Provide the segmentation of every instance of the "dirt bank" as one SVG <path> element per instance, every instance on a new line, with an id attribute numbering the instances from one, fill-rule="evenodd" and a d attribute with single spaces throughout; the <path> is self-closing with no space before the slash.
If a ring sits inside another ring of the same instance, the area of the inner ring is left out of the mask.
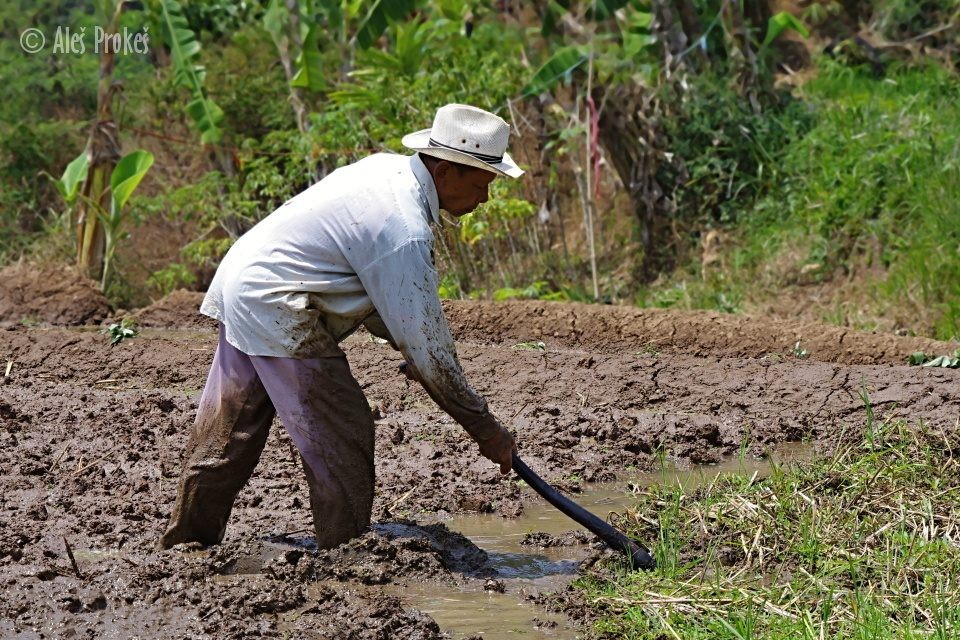
<path id="1" fill-rule="evenodd" d="M 915 337 L 902 337 L 887 333 L 873 333 L 817 323 L 703 311 L 684 311 L 532 301 L 510 301 L 497 303 L 480 301 L 444 301 L 445 310 L 456 340 L 486 344 L 513 345 L 521 342 L 542 340 L 547 346 L 610 353 L 644 350 L 695 356 L 755 358 L 776 354 L 791 355 L 798 341 L 810 360 L 848 364 L 903 364 L 913 351 L 941 354 L 952 353 L 960 344 Z M 145 327 L 185 328 L 213 327 L 216 323 L 197 313 L 204 294 L 179 290 L 133 315 Z"/>
<path id="2" fill-rule="evenodd" d="M 459 340 L 504 343 L 514 341 L 541 340 L 550 345 L 612 353 L 633 350 L 648 349 L 707 357 L 759 358 L 771 354 L 789 355 L 798 341 L 811 360 L 849 364 L 903 364 L 911 352 L 950 353 L 960 345 L 915 337 L 902 337 L 890 334 L 861 332 L 843 327 L 705 311 L 685 311 L 530 301 L 513 301 L 508 303 L 476 302 L 448 302 L 446 306 L 454 334 Z"/>
<path id="3" fill-rule="evenodd" d="M 106 298 L 101 294 L 95 282 L 82 276 L 73 267 L 48 265 L 42 266 L 26 263 L 11 265 L 0 270 L 0 327 L 12 324 L 43 324 L 72 326 L 98 324 L 108 316 L 110 311 Z"/>
<path id="4" fill-rule="evenodd" d="M 10 377 L 0 378 L 0 583 L 5 584 L 0 632 L 4 638 L 92 634 L 98 637 L 248 637 L 437 637 L 432 620 L 397 599 L 367 591 L 389 582 L 483 580 L 483 552 L 439 529 L 416 535 L 396 535 L 397 530 L 463 510 L 513 515 L 521 512 L 525 493 L 476 455 L 475 447 L 423 392 L 396 372 L 399 354 L 358 334 L 344 346 L 376 416 L 377 493 L 374 519 L 395 529 L 382 527 L 331 555 L 314 557 L 303 546 L 311 525 L 302 473 L 282 428 L 275 428 L 255 474 L 239 497 L 222 548 L 203 552 L 156 552 L 153 547 L 169 513 L 187 434 L 216 340 L 211 329 L 144 329 L 140 336 L 110 348 L 106 337 L 92 330 L 14 326 L 0 332 L 0 375 L 10 361 Z M 744 446 L 757 453 L 780 441 L 825 437 L 863 426 L 863 388 L 879 418 L 920 418 L 946 429 L 954 428 L 960 412 L 960 371 L 885 364 L 847 364 L 816 360 L 817 333 L 804 334 L 807 360 L 710 333 L 733 316 L 700 325 L 696 348 L 678 339 L 668 349 L 624 347 L 621 337 L 644 318 L 660 317 L 661 335 L 694 335 L 688 315 L 597 309 L 598 320 L 585 320 L 585 307 L 520 303 L 504 306 L 500 317 L 490 305 L 453 304 L 450 315 L 461 337 L 460 355 L 469 379 L 517 434 L 521 453 L 538 472 L 573 491 L 583 482 L 608 479 L 656 466 L 658 449 L 682 461 L 711 462 Z M 512 348 L 517 342 L 539 337 L 528 330 L 550 321 L 569 337 L 545 340 L 546 350 Z M 910 340 L 883 336 L 888 355 L 915 348 Z M 74 549 L 83 579 L 75 576 L 65 551 L 64 536 Z M 306 630 L 334 624 L 342 635 L 312 636 Z M 738 349 L 761 357 L 730 357 L 734 343 Z M 577 315 L 573 330 L 559 321 L 573 312 Z M 598 333 L 575 334 L 578 326 L 597 327 Z M 645 344 L 647 334 L 635 332 L 630 340 Z"/>

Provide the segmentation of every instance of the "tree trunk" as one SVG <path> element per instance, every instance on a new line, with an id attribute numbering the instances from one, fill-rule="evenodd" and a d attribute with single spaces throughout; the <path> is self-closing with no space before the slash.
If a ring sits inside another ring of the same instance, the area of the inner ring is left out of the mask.
<path id="1" fill-rule="evenodd" d="M 307 110 L 302 89 L 290 86 L 290 100 L 294 110 L 298 128 L 301 133 L 306 133 L 308 128 L 307 119 Z M 300 13 L 298 0 L 285 0 L 289 12 L 291 40 L 294 51 L 302 51 L 303 44 L 300 32 Z M 288 83 L 292 80 L 294 73 L 287 54 L 288 63 L 285 67 Z"/>
<path id="2" fill-rule="evenodd" d="M 84 183 L 81 199 L 76 209 L 77 263 L 82 272 L 99 281 L 103 274 L 103 264 L 106 245 L 103 226 L 94 203 L 98 203 L 104 211 L 108 211 L 110 206 L 109 180 L 113 170 L 122 153 L 112 112 L 112 99 L 117 88 L 112 83 L 112 74 L 115 64 L 115 52 L 105 46 L 100 56 L 96 119 L 92 128 L 87 150 L 90 159 L 87 177 Z M 114 33 L 123 4 L 119 2 L 111 22 L 105 29 L 108 34 Z"/>

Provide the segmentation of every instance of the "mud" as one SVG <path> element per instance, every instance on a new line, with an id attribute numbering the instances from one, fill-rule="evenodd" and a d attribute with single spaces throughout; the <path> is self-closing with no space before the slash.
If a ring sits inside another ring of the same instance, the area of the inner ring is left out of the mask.
<path id="1" fill-rule="evenodd" d="M 24 263 L 9 266 L 0 270 L 0 327 L 12 324 L 34 325 L 39 324 L 75 326 L 100 323 L 109 315 L 110 309 L 106 299 L 100 292 L 95 282 L 82 276 L 73 267 L 59 266 L 41 266 Z"/>
<path id="2" fill-rule="evenodd" d="M 445 312 L 456 340 L 487 344 L 513 345 L 533 340 L 542 340 L 548 348 L 581 349 L 604 354 L 631 351 L 678 353 L 692 356 L 749 358 L 790 357 L 798 341 L 810 360 L 848 364 L 904 364 L 911 352 L 919 351 L 941 354 L 952 353 L 960 344 L 919 337 L 898 336 L 891 333 L 868 332 L 806 321 L 702 311 L 685 311 L 533 301 L 484 302 L 480 301 L 444 301 Z M 216 323 L 198 313 L 203 293 L 178 290 L 134 315 L 142 326 L 172 328 L 212 328 Z"/>
<path id="3" fill-rule="evenodd" d="M 476 455 L 475 446 L 420 388 L 397 373 L 400 355 L 360 334 L 343 345 L 376 419 L 377 489 L 373 531 L 339 549 L 315 555 L 309 544 L 310 518 L 306 487 L 288 439 L 277 424 L 254 476 L 238 498 L 223 545 L 212 550 L 154 551 L 172 504 L 181 456 L 215 343 L 214 331 L 181 322 L 175 310 L 163 320 L 157 307 L 142 313 L 142 333 L 111 348 L 106 337 L 92 330 L 26 327 L 16 322 L 0 332 L 0 375 L 11 367 L 0 388 L 0 637 L 272 637 L 431 638 L 442 634 L 434 622 L 403 597 L 403 586 L 424 583 L 483 586 L 492 578 L 488 553 L 439 525 L 458 512 L 512 517 L 524 511 L 532 496 Z M 804 328 L 803 343 L 811 357 L 799 360 L 783 349 L 773 330 L 723 331 L 747 319 L 598 308 L 592 320 L 583 306 L 531 304 L 503 305 L 501 316 L 492 317 L 496 306 L 461 304 L 450 306 L 462 362 L 471 383 L 490 400 L 491 409 L 515 429 L 522 456 L 539 473 L 573 493 L 588 483 L 627 476 L 658 466 L 661 451 L 680 465 L 715 462 L 740 449 L 761 455 L 781 442 L 835 437 L 840 431 L 863 427 L 865 389 L 878 419 L 921 418 L 943 429 L 955 429 L 960 412 L 960 371 L 891 365 L 918 346 L 915 339 L 847 334 L 841 344 L 852 351 L 818 352 L 814 346 L 839 341 L 834 327 Z M 530 539 L 529 554 L 569 541 L 551 533 Z M 848 364 L 867 355 L 874 338 L 883 346 L 871 364 Z M 513 348 L 520 340 L 544 339 L 545 351 Z M 74 552 L 81 578 L 71 568 L 64 538 Z M 646 347 L 658 335 L 666 337 L 657 347 Z"/>
<path id="4" fill-rule="evenodd" d="M 637 350 L 670 352 L 703 357 L 759 358 L 772 355 L 789 356 L 798 342 L 812 360 L 850 364 L 903 364 L 911 352 L 950 353 L 960 345 L 916 337 L 902 337 L 890 334 L 864 332 L 815 323 L 709 312 L 656 309 L 531 301 L 514 301 L 508 303 L 476 302 L 446 302 L 445 306 L 455 337 L 460 340 L 502 343 L 541 340 L 547 345 L 609 353 Z"/>
<path id="5" fill-rule="evenodd" d="M 163 328 L 216 329 L 218 323 L 213 319 L 199 313 L 199 308 L 203 298 L 203 293 L 184 290 L 180 289 L 173 292 L 161 299 L 133 313 L 132 316 L 140 327 Z"/>

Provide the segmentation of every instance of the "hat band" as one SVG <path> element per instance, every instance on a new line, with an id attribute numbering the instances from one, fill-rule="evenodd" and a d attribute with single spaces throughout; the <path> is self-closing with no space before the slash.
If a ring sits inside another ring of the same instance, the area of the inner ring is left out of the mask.
<path id="1" fill-rule="evenodd" d="M 428 146 L 452 150 L 469 155 L 489 164 L 494 164 L 503 162 L 503 156 L 497 156 L 479 153 L 457 148 L 449 145 L 444 144 L 435 140 L 431 137 L 429 140 Z"/>

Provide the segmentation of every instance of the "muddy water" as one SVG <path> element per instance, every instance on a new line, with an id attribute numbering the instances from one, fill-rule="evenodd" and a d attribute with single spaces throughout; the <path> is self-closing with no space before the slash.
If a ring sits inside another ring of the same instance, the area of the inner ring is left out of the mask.
<path id="1" fill-rule="evenodd" d="M 454 518 L 446 523 L 449 528 L 465 535 L 490 555 L 490 566 L 496 570 L 504 588 L 504 593 L 484 591 L 482 585 L 469 585 L 457 591 L 445 585 L 424 583 L 397 593 L 407 603 L 432 616 L 442 629 L 456 639 L 479 634 L 486 640 L 514 640 L 519 637 L 536 640 L 565 640 L 579 637 L 579 633 L 564 617 L 553 615 L 533 605 L 525 598 L 528 593 L 560 590 L 576 577 L 578 563 L 590 553 L 590 546 L 583 544 L 546 548 L 520 544 L 529 533 L 541 532 L 556 536 L 578 529 L 575 523 L 528 490 L 526 508 L 523 517 L 510 519 L 492 515 L 467 515 Z M 814 449 L 805 443 L 780 445 L 770 459 L 733 457 L 718 464 L 681 469 L 669 467 L 616 482 L 584 485 L 583 493 L 571 496 L 580 504 L 602 518 L 631 506 L 634 502 L 628 486 L 643 487 L 660 483 L 679 484 L 688 490 L 707 483 L 718 474 L 767 475 L 774 460 L 780 463 L 809 459 Z"/>

